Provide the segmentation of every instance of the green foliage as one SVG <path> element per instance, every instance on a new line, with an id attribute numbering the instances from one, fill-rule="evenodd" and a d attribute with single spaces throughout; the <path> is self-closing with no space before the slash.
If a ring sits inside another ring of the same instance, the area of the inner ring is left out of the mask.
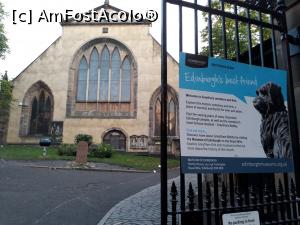
<path id="1" fill-rule="evenodd" d="M 8 78 L 7 71 L 4 72 L 6 73 L 2 76 L 2 80 L 4 80 L 8 81 Z"/>
<path id="2" fill-rule="evenodd" d="M 222 17 L 213 15 L 212 18 L 212 32 L 213 54 L 216 57 L 222 57 L 225 55 L 224 53 L 222 21 Z M 225 26 L 227 50 L 227 55 L 229 59 L 234 59 L 236 56 L 236 47 L 235 20 L 227 18 L 225 20 Z M 248 28 L 247 24 L 243 22 L 238 22 L 239 34 L 239 41 L 240 55 L 248 51 Z M 208 26 L 206 26 L 200 33 L 201 41 L 208 44 L 202 48 L 200 54 L 203 55 L 209 55 L 209 46 L 208 48 L 209 37 Z M 260 29 L 258 26 L 251 25 L 250 31 L 251 31 L 252 48 L 260 43 L 260 37 L 259 33 Z M 263 37 L 264 41 L 271 37 L 271 30 L 267 29 L 262 29 Z M 221 5 L 219 0 L 212 0 L 212 8 L 221 9 Z M 247 15 L 247 9 L 239 7 L 238 10 L 238 15 L 246 17 Z M 224 3 L 224 10 L 227 12 L 233 12 L 232 4 L 228 4 Z M 258 19 L 258 13 L 254 11 L 250 11 L 249 14 L 250 18 L 254 19 Z M 269 19 L 267 15 L 263 14 L 261 16 L 262 21 L 268 21 Z M 205 21 L 208 25 L 208 14 L 204 12 L 202 14 L 205 19 Z"/>
<path id="3" fill-rule="evenodd" d="M 0 113 L 3 114 L 8 114 L 11 103 L 13 99 L 12 94 L 12 85 L 11 81 L 6 80 L 2 78 L 0 81 Z"/>
<path id="4" fill-rule="evenodd" d="M 100 158 L 110 158 L 112 155 L 112 150 L 113 150 L 111 145 L 107 144 L 102 144 L 104 143 L 97 145 L 94 144 L 89 147 L 89 151 L 91 156 L 93 157 Z"/>
<path id="5" fill-rule="evenodd" d="M 5 57 L 5 52 L 6 54 L 9 50 L 8 44 L 8 40 L 5 34 L 3 21 L 5 16 L 6 16 L 6 13 L 5 13 L 3 4 L 0 1 L 0 59 L 4 59 Z"/>
<path id="6" fill-rule="evenodd" d="M 80 142 L 78 141 L 83 141 L 87 142 L 89 146 L 91 145 L 93 141 L 93 137 L 91 135 L 85 134 L 79 134 L 75 136 L 75 144 L 77 144 Z"/>
<path id="7" fill-rule="evenodd" d="M 58 155 L 63 156 L 76 156 L 76 151 L 77 149 L 75 144 L 61 144 L 58 148 L 58 152 L 57 150 Z"/>
<path id="8" fill-rule="evenodd" d="M 10 160 L 45 160 L 43 159 L 52 160 L 74 160 L 75 156 L 59 156 L 57 152 L 57 147 L 51 146 L 47 148 L 47 158 L 43 157 L 43 148 L 39 146 L 19 145 L 4 145 L 2 148 L 0 145 L 0 157 L 1 159 Z"/>
<path id="9" fill-rule="evenodd" d="M 89 161 L 93 162 L 106 163 L 121 166 L 128 168 L 133 168 L 141 170 L 157 170 L 159 169 L 158 165 L 160 164 L 160 158 L 158 157 L 146 156 L 142 156 L 118 151 L 114 151 L 111 158 L 89 158 Z M 42 153 L 43 148 L 36 146 L 31 146 L 25 145 L 27 146 L 15 145 L 6 145 L 2 147 L 0 145 L 0 159 L 9 160 L 44 160 Z M 62 156 L 58 155 L 58 151 L 57 146 L 52 146 L 47 148 L 47 160 L 73 160 L 76 158 L 73 156 Z M 173 168 L 179 166 L 179 160 L 175 159 L 168 159 L 168 168 Z"/>

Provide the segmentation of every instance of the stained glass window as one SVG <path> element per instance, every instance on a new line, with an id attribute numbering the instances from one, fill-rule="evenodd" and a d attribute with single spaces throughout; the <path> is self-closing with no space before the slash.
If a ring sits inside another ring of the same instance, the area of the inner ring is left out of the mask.
<path id="1" fill-rule="evenodd" d="M 31 109 L 31 113 L 30 128 L 30 134 L 35 134 L 37 129 L 37 125 L 38 113 L 38 102 L 36 97 L 35 97 L 32 103 Z"/>
<path id="2" fill-rule="evenodd" d="M 90 64 L 89 82 L 88 91 L 88 101 L 97 101 L 97 96 L 98 82 L 98 78 L 99 60 L 99 56 L 98 52 L 96 48 L 94 48 L 91 55 Z"/>
<path id="3" fill-rule="evenodd" d="M 112 58 L 112 71 L 110 83 L 110 101 L 113 102 L 118 102 L 119 100 L 120 79 L 120 54 L 118 49 L 117 48 L 113 51 Z"/>
<path id="4" fill-rule="evenodd" d="M 132 75 L 131 60 L 128 55 L 124 55 L 121 59 L 121 55 L 119 50 L 116 46 L 111 55 L 109 48 L 105 45 L 102 50 L 100 56 L 96 47 L 94 47 L 90 57 L 89 64 L 87 61 L 84 54 L 81 59 L 79 66 L 78 74 L 77 95 L 77 101 L 97 102 L 130 102 L 131 98 L 131 89 Z"/>
<path id="5" fill-rule="evenodd" d="M 169 101 L 168 116 L 168 135 L 171 136 L 175 136 L 176 132 L 175 131 L 176 124 L 175 109 L 175 104 L 173 100 L 171 99 L 170 103 Z"/>
<path id="6" fill-rule="evenodd" d="M 99 100 L 102 101 L 108 101 L 108 94 L 109 80 L 109 76 L 110 58 L 110 54 L 108 48 L 105 46 L 103 49 L 101 56 L 101 60 L 100 67 L 101 68 L 100 81 Z"/>
<path id="7" fill-rule="evenodd" d="M 161 103 L 159 99 L 158 98 L 155 104 L 155 125 L 154 136 L 160 136 L 161 132 Z"/>
<path id="8" fill-rule="evenodd" d="M 78 81 L 77 88 L 77 100 L 81 101 L 85 101 L 86 100 L 86 96 L 87 80 L 88 65 L 85 57 L 83 56 L 80 62 L 79 67 Z"/>
<path id="9" fill-rule="evenodd" d="M 131 67 L 129 59 L 126 57 L 123 63 L 122 68 L 121 86 L 121 101 L 130 101 L 131 93 Z"/>

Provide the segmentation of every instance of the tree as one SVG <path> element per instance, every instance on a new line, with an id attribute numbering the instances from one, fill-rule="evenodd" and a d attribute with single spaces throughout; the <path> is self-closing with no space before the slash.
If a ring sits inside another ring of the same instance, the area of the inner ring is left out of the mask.
<path id="1" fill-rule="evenodd" d="M 12 101 L 12 83 L 8 79 L 7 71 L 5 71 L 5 75 L 1 76 L 0 83 L 0 117 L 3 116 L 7 116 L 9 112 L 10 105 Z M 5 55 L 8 51 L 8 48 L 7 39 L 5 35 L 4 28 L 3 20 L 6 14 L 4 11 L 4 9 L 3 5 L 0 1 L 0 59 L 4 59 Z"/>
<path id="2" fill-rule="evenodd" d="M 5 54 L 9 51 L 8 43 L 8 40 L 5 34 L 3 21 L 6 14 L 4 10 L 3 4 L 0 1 L 0 59 L 4 59 L 5 58 Z"/>
<path id="3" fill-rule="evenodd" d="M 5 73 L 0 80 L 0 128 L 1 126 L 0 133 L 0 144 L 1 144 L 5 143 L 5 139 L 7 130 L 8 122 L 8 118 L 11 104 L 13 100 L 12 93 L 12 86 L 13 88 L 11 81 L 8 81 L 7 71 Z"/>
<path id="4" fill-rule="evenodd" d="M 213 53 L 214 57 L 223 57 L 224 55 L 222 23 L 222 16 L 212 16 L 212 31 Z M 236 58 L 237 48 L 236 50 L 235 20 L 227 18 L 225 20 L 227 52 L 227 56 L 230 60 Z M 247 24 L 243 22 L 238 22 L 239 34 L 239 42 L 240 54 L 244 53 L 248 51 L 248 28 Z M 251 33 L 252 47 L 253 47 L 260 43 L 260 34 L 259 36 L 260 27 L 251 25 Z M 209 39 L 208 26 L 206 26 L 201 32 L 200 30 L 200 36 L 203 43 L 208 43 Z M 271 34 L 270 30 L 263 29 L 263 39 L 264 41 L 270 38 Z M 221 4 L 219 0 L 212 0 L 212 8 L 221 9 Z M 233 12 L 233 5 L 224 3 L 224 10 L 227 12 Z M 238 15 L 246 17 L 247 13 L 246 8 L 238 8 Z M 202 47 L 200 54 L 205 55 L 209 55 L 209 48 L 207 44 L 206 46 Z M 251 10 L 250 15 L 251 18 L 258 18 L 258 13 Z M 205 21 L 208 25 L 208 14 L 205 12 L 201 13 L 205 19 Z M 262 21 L 268 21 L 268 16 L 264 14 L 261 14 Z"/>
<path id="5" fill-rule="evenodd" d="M 6 73 L 2 76 L 2 80 L 4 80 L 8 81 L 8 78 L 7 71 L 4 72 Z"/>
<path id="6" fill-rule="evenodd" d="M 4 116 L 4 115 L 8 114 L 10 106 L 11 103 L 13 99 L 12 94 L 12 85 L 11 81 L 8 81 L 7 78 L 7 73 L 4 74 L 6 75 L 3 75 L 0 81 L 0 116 Z"/>

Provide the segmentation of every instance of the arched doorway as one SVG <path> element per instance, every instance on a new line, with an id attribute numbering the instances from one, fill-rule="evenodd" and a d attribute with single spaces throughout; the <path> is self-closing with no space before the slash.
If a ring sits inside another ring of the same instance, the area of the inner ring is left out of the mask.
<path id="1" fill-rule="evenodd" d="M 105 133 L 105 134 L 103 137 L 103 143 L 108 144 L 110 144 L 113 148 L 114 149 L 120 151 L 126 151 L 126 137 L 122 131 L 115 129 L 114 129 Z"/>

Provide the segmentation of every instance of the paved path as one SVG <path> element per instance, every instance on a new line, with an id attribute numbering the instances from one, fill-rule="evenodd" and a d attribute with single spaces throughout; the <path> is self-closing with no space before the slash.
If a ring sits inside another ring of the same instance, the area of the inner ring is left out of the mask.
<path id="1" fill-rule="evenodd" d="M 156 185 L 146 189 L 122 201 L 112 208 L 106 215 L 98 224 L 99 225 L 131 225 L 160 225 L 160 198 L 159 191 L 160 185 Z"/>
<path id="2" fill-rule="evenodd" d="M 99 225 L 160 225 L 160 184 L 158 184 L 147 188 L 127 198 L 116 205 L 106 214 L 98 224 Z M 168 192 L 173 181 L 174 181 L 178 188 L 179 185 L 179 177 L 177 177 L 168 181 Z M 187 174 L 186 179 L 195 183 L 196 177 L 188 175 Z M 180 205 L 180 196 L 178 196 L 178 205 Z M 169 219 L 169 225 L 171 222 Z"/>

